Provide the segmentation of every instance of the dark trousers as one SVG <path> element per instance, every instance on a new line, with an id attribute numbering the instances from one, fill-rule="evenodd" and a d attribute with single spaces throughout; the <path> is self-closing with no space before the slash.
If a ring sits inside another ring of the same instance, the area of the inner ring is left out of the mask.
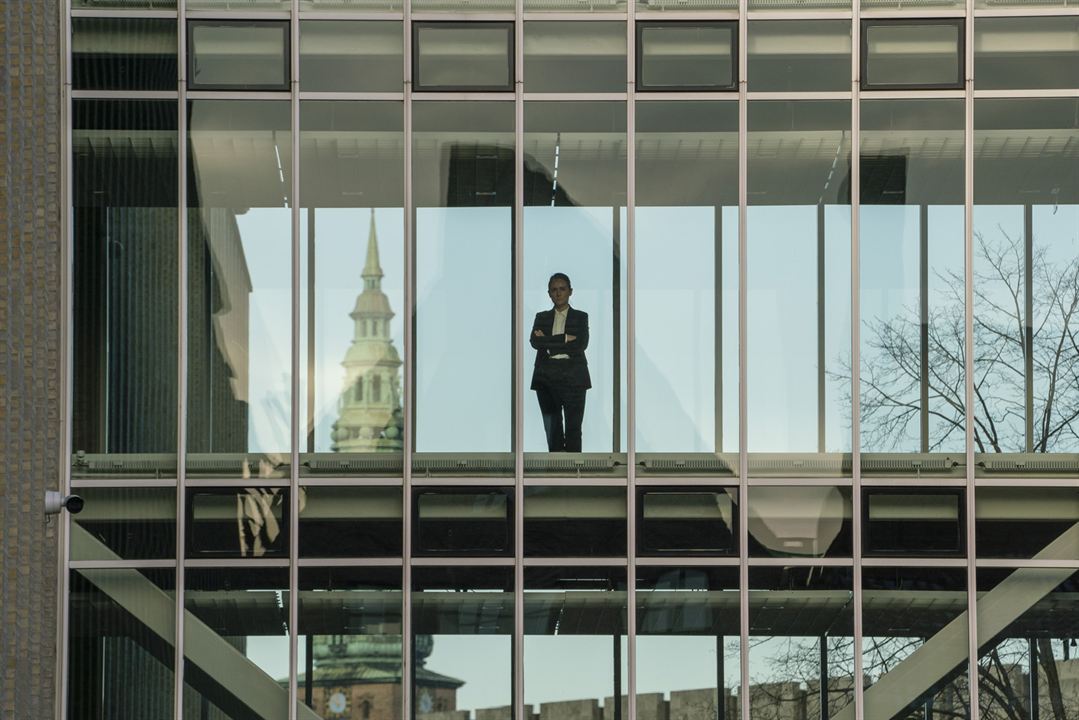
<path id="1" fill-rule="evenodd" d="M 549 452 L 582 452 L 582 425 L 586 395 L 586 388 L 577 386 L 569 386 L 553 383 L 541 383 L 536 386 L 536 392 L 543 420 Z"/>

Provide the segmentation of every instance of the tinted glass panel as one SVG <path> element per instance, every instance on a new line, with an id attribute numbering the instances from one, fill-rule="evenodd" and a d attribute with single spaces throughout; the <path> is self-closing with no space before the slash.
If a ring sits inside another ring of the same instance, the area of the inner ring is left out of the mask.
<path id="1" fill-rule="evenodd" d="M 71 18 L 72 85 L 74 89 L 126 90 L 175 90 L 178 79 L 177 64 L 177 33 L 175 19 L 82 18 Z"/>
<path id="2" fill-rule="evenodd" d="M 402 467 L 404 412 L 402 404 L 404 323 L 403 107 L 399 102 L 302 101 L 301 105 L 301 189 L 300 240 L 301 246 L 300 353 L 301 472 L 306 475 L 333 476 L 366 475 L 400 476 Z"/>
<path id="3" fill-rule="evenodd" d="M 1025 568 L 1014 570 L 978 569 L 979 708 L 981 716 L 989 718 L 1003 717 L 1027 720 L 1057 716 L 1067 717 L 1079 711 L 1079 698 L 1068 673 L 1077 661 L 1071 642 L 1079 632 L 1079 615 L 1074 599 L 1079 591 L 1079 581 L 1072 568 Z M 1007 596 L 1021 600 L 1015 603 L 1002 603 L 997 600 Z"/>
<path id="4" fill-rule="evenodd" d="M 773 568 L 751 568 L 749 574 L 749 622 L 750 700 L 752 718 L 828 718 L 848 714 L 854 700 L 855 650 L 853 639 L 852 573 L 849 568 L 779 567 Z"/>
<path id="5" fill-rule="evenodd" d="M 862 671 L 865 684 L 864 701 L 865 716 L 892 720 L 940 717 L 969 718 L 969 705 L 966 570 L 962 568 L 864 568 L 863 573 L 863 628 Z"/>
<path id="6" fill-rule="evenodd" d="M 398 487 L 324 487 L 306 486 L 302 491 L 304 499 L 299 512 L 299 553 L 301 557 L 337 557 L 400 556 L 402 545 L 402 490 Z"/>
<path id="7" fill-rule="evenodd" d="M 512 90 L 513 76 L 513 24 L 503 23 L 413 23 L 414 49 L 414 82 L 416 90 L 468 90 L 505 91 Z"/>
<path id="8" fill-rule="evenodd" d="M 527 399 L 524 434 L 525 451 L 548 451 L 551 456 L 532 456 L 527 472 L 624 474 L 622 450 L 625 446 L 625 387 L 626 336 L 624 302 L 626 283 L 624 203 L 626 188 L 626 108 L 623 102 L 527 102 L 525 106 L 524 233 L 524 300 L 526 379 L 537 400 Z M 552 278 L 555 273 L 567 275 L 569 292 L 562 301 L 566 314 L 557 330 Z M 583 451 L 597 456 L 566 456 Z"/>
<path id="9" fill-rule="evenodd" d="M 175 569 L 83 569 L 70 573 L 67 651 L 68 720 L 103 717 L 127 718 L 140 717 L 170 717 L 173 713 L 175 638 Z"/>
<path id="10" fill-rule="evenodd" d="M 82 512 L 72 516 L 70 544 L 72 560 L 165 559 L 176 558 L 175 536 L 176 532 L 176 491 L 172 488 L 81 488 L 76 491 L 86 502 Z"/>
<path id="11" fill-rule="evenodd" d="M 738 568 L 681 568 L 637 567 L 637 661 L 638 717 L 719 718 L 734 720 L 740 716 L 739 627 Z"/>
<path id="12" fill-rule="evenodd" d="M 415 103 L 413 121 L 413 191 L 416 209 L 415 236 L 416 288 L 415 349 L 415 474 L 512 474 L 512 344 L 513 310 L 512 275 L 514 172 L 514 111 L 512 103 L 452 103 Z M 466 328 L 483 328 L 462 343 Z"/>
<path id="13" fill-rule="evenodd" d="M 450 713 L 463 720 L 474 711 L 489 711 L 488 717 L 512 720 L 512 692 L 513 568 L 418 568 L 412 574 L 413 643 L 418 667 L 412 678 L 417 720 L 443 720 Z"/>
<path id="14" fill-rule="evenodd" d="M 851 273 L 849 147 L 850 105 L 841 101 L 758 101 L 749 103 L 747 337 L 748 450 L 750 454 L 750 473 L 788 476 L 849 474 L 850 422 L 850 377 L 849 370 Z"/>
<path id="15" fill-rule="evenodd" d="M 524 571 L 524 693 L 526 706 L 538 705 L 550 714 L 579 713 L 587 717 L 614 716 L 614 704 L 626 691 L 626 621 L 626 581 L 624 568 L 529 568 Z"/>
<path id="16" fill-rule="evenodd" d="M 976 492 L 976 549 L 978 557 L 993 558 L 1032 558 L 1055 560 L 1079 557 L 1079 490 L 1072 488 L 1025 488 L 979 487 Z"/>
<path id="17" fill-rule="evenodd" d="M 624 22 L 543 22 L 531 21 L 524 24 L 524 68 L 525 88 L 526 92 L 624 92 L 626 88 L 626 30 Z"/>
<path id="18" fill-rule="evenodd" d="M 505 555 L 513 553 L 513 519 L 512 494 L 509 489 L 471 490 L 460 488 L 414 490 L 414 555 Z"/>
<path id="19" fill-rule="evenodd" d="M 1079 88 L 1079 16 L 1037 18 L 978 18 L 975 23 L 974 47 L 975 55 L 975 85 L 979 89 Z"/>
<path id="20" fill-rule="evenodd" d="M 318 717 L 351 716 L 399 720 L 401 708 L 399 693 L 372 693 L 368 684 L 342 681 L 342 673 L 375 667 L 392 675 L 401 673 L 402 651 L 402 617 L 401 570 L 397 568 L 336 568 L 301 568 L 299 572 L 298 661 L 298 701 L 312 709 Z"/>
<path id="21" fill-rule="evenodd" d="M 284 488 L 224 488 L 220 489 L 187 489 L 187 558 L 251 558 L 288 556 L 288 490 Z"/>
<path id="22" fill-rule="evenodd" d="M 720 489 L 686 487 L 682 488 L 638 488 L 638 519 L 637 524 L 638 554 L 648 556 L 689 554 L 728 555 L 737 554 L 737 537 L 735 527 L 737 515 L 737 488 Z"/>
<path id="23" fill-rule="evenodd" d="M 197 716 L 201 712 L 208 716 L 241 720 L 268 720 L 287 716 L 289 700 L 287 677 L 289 652 L 289 617 L 288 568 L 216 569 L 188 569 L 185 573 L 184 607 L 189 614 L 184 626 L 184 696 L 185 716 Z"/>
<path id="24" fill-rule="evenodd" d="M 659 24 L 641 23 L 637 25 L 638 39 L 638 90 L 691 89 L 731 89 L 735 86 L 736 50 L 736 27 L 734 23 L 673 23 Z"/>
<path id="25" fill-rule="evenodd" d="M 749 492 L 749 555 L 759 557 L 823 557 L 850 556 L 852 544 L 852 512 L 851 489 L 842 487 L 817 486 L 811 487 L 752 487 Z"/>
<path id="26" fill-rule="evenodd" d="M 965 547 L 965 516 L 962 490 L 894 490 L 872 489 L 863 492 L 866 509 L 863 552 L 867 555 L 890 556 L 933 555 L 953 556 L 963 554 Z"/>
<path id="27" fill-rule="evenodd" d="M 626 552 L 626 498 L 624 489 L 602 487 L 584 488 L 562 486 L 558 487 L 529 487 L 525 489 L 524 510 L 524 556 L 593 556 L 608 557 L 623 556 Z"/>
<path id="28" fill-rule="evenodd" d="M 72 381 L 72 424 L 73 476 L 107 476 L 174 477 L 176 470 L 178 279 L 178 115 L 175 101 L 73 100 L 72 105 L 73 324 L 71 341 L 75 358 Z"/>
<path id="29" fill-rule="evenodd" d="M 927 473 L 963 476 L 965 419 L 964 240 L 963 102 L 959 100 L 866 100 L 862 102 L 861 189 L 861 397 L 861 435 L 863 472 L 876 474 Z"/>
<path id="30" fill-rule="evenodd" d="M 864 69 L 863 88 L 908 87 L 962 87 L 962 56 L 963 35 L 961 22 L 924 22 L 914 23 L 902 22 L 884 23 L 877 21 L 864 21 L 862 58 Z"/>
<path id="31" fill-rule="evenodd" d="M 750 21 L 748 29 L 748 90 L 756 91 L 845 91 L 851 88 L 851 25 L 845 21 Z"/>
<path id="32" fill-rule="evenodd" d="M 974 314 L 975 444 L 978 474 L 1001 476 L 1074 476 L 1079 470 L 1076 419 L 1079 408 L 1079 388 L 1073 380 L 1079 370 L 1079 355 L 1071 349 L 1079 287 L 1074 280 L 1079 269 L 1079 99 L 980 99 L 975 102 Z M 1023 147 L 1039 147 L 1038 152 L 1023 152 Z"/>
<path id="33" fill-rule="evenodd" d="M 189 63 L 188 84 L 191 89 L 287 90 L 290 77 L 288 23 L 268 21 L 247 22 L 192 21 L 188 25 L 188 43 Z"/>
<path id="34" fill-rule="evenodd" d="M 291 178 L 290 109 L 288 101 L 234 101 L 198 100 L 188 102 L 188 280 L 188 475 L 218 477 L 287 477 L 290 444 L 291 372 L 291 327 L 280 319 L 291 317 Z"/>
<path id="35" fill-rule="evenodd" d="M 725 102 L 640 102 L 636 105 L 637 160 L 636 177 L 636 418 L 638 474 L 674 475 L 733 474 L 738 466 L 738 321 L 737 104 Z"/>
<path id="36" fill-rule="evenodd" d="M 403 47 L 402 26 L 401 22 L 369 22 L 305 21 L 300 24 L 300 87 L 301 91 L 403 92 Z"/>

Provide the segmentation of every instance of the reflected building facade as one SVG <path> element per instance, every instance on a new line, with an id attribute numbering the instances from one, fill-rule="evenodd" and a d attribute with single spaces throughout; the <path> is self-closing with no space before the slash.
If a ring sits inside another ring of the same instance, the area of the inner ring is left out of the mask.
<path id="1" fill-rule="evenodd" d="M 66 235 L 69 411 L 64 488 L 86 497 L 86 511 L 64 519 L 62 720 L 1032 720 L 1079 715 L 1079 364 L 1079 10 L 1070 3 L 731 0 L 611 2 L 372 0 L 72 0 L 64 18 L 69 43 Z M 546 281 L 556 271 L 574 278 L 572 304 L 590 315 L 583 453 L 549 453 L 530 385 L 529 320 L 550 305 Z"/>

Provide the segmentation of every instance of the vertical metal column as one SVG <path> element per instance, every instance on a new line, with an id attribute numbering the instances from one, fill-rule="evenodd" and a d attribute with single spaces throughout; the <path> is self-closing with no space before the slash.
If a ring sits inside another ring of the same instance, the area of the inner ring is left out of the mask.
<path id="1" fill-rule="evenodd" d="M 978 634 L 977 619 L 977 589 L 975 519 L 975 476 L 973 432 L 974 424 L 973 404 L 974 400 L 973 360 L 974 354 L 973 325 L 973 274 L 974 124 L 974 0 L 966 0 L 964 79 L 965 96 L 964 147 L 964 279 L 965 411 L 966 490 L 965 494 L 968 644 L 968 667 L 971 719 L 979 720 Z"/>
<path id="2" fill-rule="evenodd" d="M 635 79 L 636 63 L 635 0 L 627 0 L 627 21 L 626 26 L 627 48 L 627 123 L 626 127 L 627 169 L 626 236 L 625 256 L 626 278 L 626 415 L 627 494 L 626 498 L 627 534 L 627 574 L 626 578 L 627 628 L 627 707 L 630 720 L 637 719 L 636 576 L 636 466 L 635 297 L 635 214 L 636 200 Z M 615 707 L 621 709 L 620 695 L 615 693 Z M 616 679 L 620 676 L 621 667 L 616 664 L 614 671 Z M 616 438 L 620 433 L 620 421 L 614 428 Z M 615 367 L 616 377 L 621 367 Z"/>
<path id="3" fill-rule="evenodd" d="M 412 51 L 411 0 L 403 0 L 403 142 L 404 224 L 403 228 L 404 256 L 404 352 L 405 366 L 402 395 L 403 416 L 402 453 L 402 629 L 401 719 L 412 720 L 414 694 L 412 681 L 414 670 L 412 620 L 411 509 L 412 503 L 411 488 L 415 409 L 414 386 L 415 351 L 414 338 L 415 326 L 415 216 L 412 189 L 412 152 L 413 148 L 412 129 Z"/>
<path id="4" fill-rule="evenodd" d="M 713 352 L 714 362 L 713 375 L 715 403 L 713 408 L 714 420 L 714 451 L 718 454 L 723 453 L 723 423 L 724 411 L 723 372 L 724 331 L 723 318 L 723 246 L 722 215 L 723 209 L 721 205 L 715 205 L 713 210 L 714 236 L 713 250 L 714 258 L 713 300 L 714 324 Z"/>
<path id="5" fill-rule="evenodd" d="M 748 146 L 747 50 L 748 29 L 747 24 L 748 0 L 739 0 L 738 41 L 738 111 L 739 115 L 738 156 L 738 208 L 738 291 L 738 354 L 739 376 L 738 391 L 739 443 L 738 538 L 739 560 L 739 642 L 740 682 L 739 697 L 741 717 L 748 720 L 750 713 L 748 642 L 749 633 L 748 548 L 748 481 L 749 469 L 747 445 L 748 432 L 747 399 L 747 292 Z"/>
<path id="6" fill-rule="evenodd" d="M 928 287 L 928 206 L 922 203 L 919 207 L 919 295 L 920 393 L 919 409 L 920 419 L 920 452 L 929 453 L 929 310 Z"/>
<path id="7" fill-rule="evenodd" d="M 826 270 L 825 255 L 826 251 L 825 230 L 825 207 L 822 199 L 817 205 L 816 222 L 816 262 L 817 340 L 817 453 L 826 452 L 826 338 Z"/>
<path id="8" fill-rule="evenodd" d="M 300 209 L 299 205 L 300 169 L 299 34 L 299 0 L 291 0 L 290 42 L 291 182 L 290 196 L 291 212 L 291 341 L 290 463 L 289 518 L 289 699 L 288 720 L 296 720 L 298 699 L 297 686 L 298 643 L 298 519 L 300 502 L 299 471 L 300 409 L 299 405 L 300 375 L 300 337 L 301 321 L 300 306 L 301 292 Z M 309 257 L 307 263 L 312 264 L 313 258 Z M 308 372 L 314 372 L 309 365 Z"/>
<path id="9" fill-rule="evenodd" d="M 523 215 L 524 193 L 524 143 L 523 0 L 515 0 L 514 47 L 514 201 L 512 214 L 513 224 L 513 353 L 513 400 L 514 502 L 514 633 L 512 645 L 512 700 L 514 720 L 523 720 L 528 717 L 524 703 L 524 571 L 523 554 L 524 528 L 524 430 L 523 426 L 524 368 L 523 336 L 524 328 L 524 228 Z"/>
<path id="10" fill-rule="evenodd" d="M 1024 265 L 1024 274 L 1023 278 L 1024 300 L 1023 338 L 1025 391 L 1024 403 L 1025 429 L 1025 452 L 1030 453 L 1034 452 L 1034 382 L 1033 359 L 1033 235 L 1033 216 L 1032 205 L 1028 203 L 1023 205 Z"/>
<path id="11" fill-rule="evenodd" d="M 860 0 L 852 0 L 851 106 L 850 191 L 851 216 L 851 425 L 852 509 L 852 544 L 854 620 L 853 626 L 854 694 L 854 710 L 856 720 L 864 720 L 862 612 L 862 504 L 860 434 L 860 335 L 861 323 L 860 300 L 860 99 L 861 67 L 860 56 L 861 38 Z"/>
<path id="12" fill-rule="evenodd" d="M 178 264 L 179 274 L 178 370 L 176 532 L 175 630 L 174 678 L 174 720 L 182 720 L 183 714 L 185 614 L 184 607 L 184 558 L 186 547 L 186 475 L 188 386 L 187 382 L 188 342 L 189 263 L 187 170 L 188 166 L 187 89 L 186 0 L 177 0 L 178 74 L 178 139 L 177 144 L 178 166 L 178 190 L 177 207 L 179 250 Z"/>
<path id="13" fill-rule="evenodd" d="M 61 233 L 60 344 L 63 367 L 59 385 L 63 400 L 61 415 L 61 438 L 58 462 L 60 491 L 65 496 L 70 493 L 71 483 L 72 423 L 73 411 L 73 343 L 71 338 L 73 325 L 73 220 L 71 54 L 69 41 L 71 29 L 71 0 L 58 3 L 63 16 L 59 20 L 60 33 L 61 99 L 60 108 L 61 136 L 60 159 L 60 206 L 62 210 Z M 55 717 L 59 720 L 67 718 L 67 701 L 69 644 L 67 639 L 70 617 L 68 562 L 70 558 L 69 539 L 70 516 L 66 512 L 57 524 L 57 583 L 58 613 L 55 639 L 57 651 L 55 672 L 58 693 L 54 703 Z"/>

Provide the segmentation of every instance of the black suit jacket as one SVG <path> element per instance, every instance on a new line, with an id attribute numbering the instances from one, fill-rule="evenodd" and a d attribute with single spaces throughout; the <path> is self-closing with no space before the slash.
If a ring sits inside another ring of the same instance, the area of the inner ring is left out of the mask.
<path id="1" fill-rule="evenodd" d="M 589 334 L 587 313 L 570 308 L 567 312 L 565 334 L 552 335 L 555 313 L 553 309 L 537 313 L 529 336 L 530 344 L 537 351 L 531 389 L 535 390 L 539 384 L 552 384 L 573 387 L 591 388 L 591 382 L 584 351 L 588 347 Z M 550 355 L 565 354 L 570 358 L 552 360 Z M 575 337 L 574 341 L 566 342 L 566 335 L 571 335 Z M 540 330 L 545 334 L 541 337 L 535 336 L 535 330 Z"/>

